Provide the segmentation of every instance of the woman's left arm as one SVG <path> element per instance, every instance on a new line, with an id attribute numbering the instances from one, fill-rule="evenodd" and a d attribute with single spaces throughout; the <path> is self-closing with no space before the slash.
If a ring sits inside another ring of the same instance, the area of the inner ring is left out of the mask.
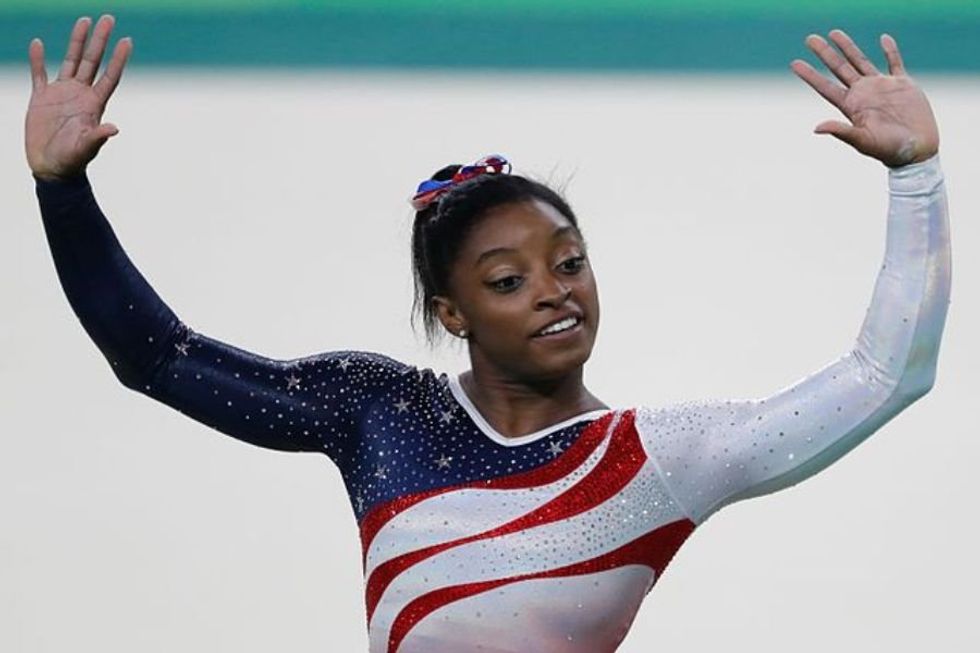
<path id="1" fill-rule="evenodd" d="M 853 124 L 823 122 L 817 132 L 830 133 L 888 165 L 889 204 L 885 258 L 878 275 L 870 305 L 854 347 L 845 355 L 771 396 L 762 399 L 688 402 L 659 410 L 639 410 L 637 425 L 673 496 L 697 525 L 726 504 L 789 487 L 826 468 L 927 392 L 934 384 L 939 347 L 949 302 L 951 271 L 950 239 L 944 181 L 938 157 L 938 133 L 926 98 L 904 73 L 897 47 L 889 36 L 881 38 L 893 75 L 880 75 L 842 31 L 830 35 L 847 57 L 842 59 L 822 38 L 811 36 L 807 42 L 847 88 L 831 83 L 803 62 L 793 62 L 794 71 L 846 114 Z"/>

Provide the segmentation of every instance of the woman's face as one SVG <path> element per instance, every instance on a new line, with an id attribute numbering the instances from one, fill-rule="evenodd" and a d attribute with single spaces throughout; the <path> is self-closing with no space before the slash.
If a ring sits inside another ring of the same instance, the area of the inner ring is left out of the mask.
<path id="1" fill-rule="evenodd" d="M 467 329 L 472 358 L 507 378 L 524 381 L 542 381 L 556 379 L 581 367 L 591 354 L 599 322 L 599 305 L 595 278 L 586 255 L 585 244 L 575 227 L 554 206 L 539 200 L 497 206 L 483 216 L 468 234 L 450 273 L 450 297 L 436 298 L 440 319 L 451 332 Z"/>

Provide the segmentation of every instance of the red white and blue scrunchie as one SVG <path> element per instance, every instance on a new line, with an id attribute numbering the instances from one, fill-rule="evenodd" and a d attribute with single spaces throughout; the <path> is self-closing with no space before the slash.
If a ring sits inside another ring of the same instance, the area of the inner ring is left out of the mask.
<path id="1" fill-rule="evenodd" d="M 475 177 L 485 174 L 509 174 L 511 170 L 511 165 L 504 156 L 497 154 L 492 154 L 484 157 L 472 164 L 460 168 L 451 179 L 439 181 L 430 179 L 420 183 L 415 194 L 410 200 L 412 207 L 417 211 L 421 211 L 442 195 L 458 184 Z"/>

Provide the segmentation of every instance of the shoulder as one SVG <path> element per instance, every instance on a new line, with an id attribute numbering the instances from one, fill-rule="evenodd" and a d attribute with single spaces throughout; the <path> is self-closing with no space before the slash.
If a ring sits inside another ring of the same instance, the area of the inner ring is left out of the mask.
<path id="1" fill-rule="evenodd" d="M 323 393 L 342 392 L 356 395 L 371 394 L 376 390 L 389 387 L 401 380 L 414 377 L 418 372 L 415 367 L 380 353 L 356 350 L 336 350 L 288 360 L 282 362 L 283 373 L 293 378 L 292 383 L 299 387 L 310 389 L 319 388 Z"/>
<path id="2" fill-rule="evenodd" d="M 383 394 L 396 390 L 417 394 L 424 390 L 436 390 L 445 385 L 445 375 L 438 375 L 429 368 L 422 369 L 382 353 L 358 350 L 337 350 L 288 361 L 286 366 L 296 371 L 297 376 L 302 376 L 307 385 L 322 387 L 326 391 L 334 387 L 355 395 L 372 395 Z"/>
<path id="3" fill-rule="evenodd" d="M 643 405 L 632 408 L 637 421 L 652 425 L 676 424 L 678 428 L 686 428 L 690 426 L 717 419 L 724 412 L 724 408 L 727 402 L 723 400 L 698 399 L 694 400 L 686 400 L 660 405 Z"/>
<path id="4" fill-rule="evenodd" d="M 652 424 L 662 425 L 672 424 L 679 430 L 687 430 L 723 425 L 728 421 L 735 419 L 749 407 L 758 404 L 758 400 L 743 399 L 703 398 L 678 401 L 658 406 L 643 405 L 633 408 L 637 420 Z"/>
<path id="5" fill-rule="evenodd" d="M 287 366 L 309 370 L 334 371 L 342 372 L 348 375 L 389 376 L 405 374 L 416 369 L 414 367 L 381 353 L 356 350 L 336 350 L 290 360 L 286 362 Z"/>
<path id="6" fill-rule="evenodd" d="M 642 439 L 653 450 L 669 449 L 673 451 L 694 447 L 714 434 L 745 421 L 746 407 L 754 403 L 749 400 L 721 399 L 706 398 L 679 401 L 659 406 L 641 406 L 634 408 L 636 427 Z"/>

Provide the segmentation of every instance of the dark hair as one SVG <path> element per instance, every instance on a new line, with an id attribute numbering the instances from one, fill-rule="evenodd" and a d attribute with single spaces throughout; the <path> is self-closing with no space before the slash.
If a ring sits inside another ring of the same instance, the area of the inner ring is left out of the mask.
<path id="1" fill-rule="evenodd" d="M 433 297 L 448 294 L 449 275 L 464 240 L 474 225 L 491 209 L 510 203 L 539 200 L 550 204 L 579 229 L 577 220 L 567 201 L 557 192 L 545 184 L 519 175 L 509 174 L 483 174 L 458 184 L 415 215 L 412 238 L 412 261 L 415 290 L 412 315 L 421 318 L 428 341 L 433 343 L 441 332 L 437 313 L 432 301 Z M 438 170 L 430 179 L 441 181 L 451 179 L 461 166 L 451 165 Z"/>

